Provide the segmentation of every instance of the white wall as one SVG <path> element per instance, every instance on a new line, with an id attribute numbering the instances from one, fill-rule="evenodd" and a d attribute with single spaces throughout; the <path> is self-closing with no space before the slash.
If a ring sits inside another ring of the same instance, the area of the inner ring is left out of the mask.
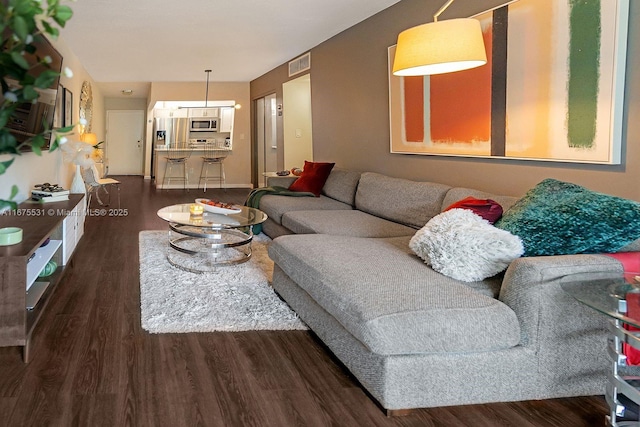
<path id="1" fill-rule="evenodd" d="M 14 162 L 8 170 L 0 176 L 0 198 L 5 199 L 9 197 L 12 185 L 17 185 L 20 189 L 16 200 L 20 202 L 30 198 L 30 191 L 35 184 L 47 182 L 58 184 L 66 188 L 70 187 L 74 171 L 74 166 L 63 162 L 61 152 L 57 150 L 52 153 L 47 152 L 39 156 L 31 152 L 16 156 Z M 75 55 L 69 49 L 63 39 L 51 40 L 54 46 L 63 57 L 63 66 L 72 69 L 73 77 L 69 78 L 62 75 L 60 82 L 63 86 L 71 91 L 73 95 L 73 112 L 72 117 L 73 123 L 77 123 L 79 119 L 79 103 L 80 91 L 83 81 L 87 80 L 91 82 L 93 95 L 93 112 L 92 131 L 97 134 L 99 140 L 104 139 L 104 103 L 102 95 L 96 84 Z M 0 156 L 3 161 L 7 160 L 10 156 Z"/>

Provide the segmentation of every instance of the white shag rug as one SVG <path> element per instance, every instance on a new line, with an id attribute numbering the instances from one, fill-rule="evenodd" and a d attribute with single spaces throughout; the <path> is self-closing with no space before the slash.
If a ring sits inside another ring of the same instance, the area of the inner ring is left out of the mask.
<path id="1" fill-rule="evenodd" d="M 198 274 L 185 271 L 170 264 L 166 257 L 167 251 L 174 251 L 168 245 L 168 231 L 144 231 L 139 234 L 141 309 L 142 327 L 150 333 L 172 333 L 261 330 L 306 330 L 306 326 L 290 308 L 276 294 L 270 285 L 274 263 L 268 258 L 267 247 L 271 239 L 262 234 L 253 237 L 251 259 L 243 264 L 217 267 L 215 272 Z"/>

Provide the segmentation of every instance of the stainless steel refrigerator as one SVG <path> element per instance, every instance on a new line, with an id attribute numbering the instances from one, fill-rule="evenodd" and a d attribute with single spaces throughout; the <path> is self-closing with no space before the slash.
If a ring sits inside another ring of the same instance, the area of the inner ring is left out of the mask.
<path id="1" fill-rule="evenodd" d="M 188 118 L 156 118 L 154 124 L 154 145 L 157 145 L 167 147 L 176 147 L 185 146 L 188 144 L 189 134 L 189 123 Z"/>
<path id="2" fill-rule="evenodd" d="M 170 148 L 185 147 L 188 145 L 189 133 L 189 122 L 188 118 L 155 118 L 154 123 L 153 136 L 154 140 L 152 145 L 153 149 L 151 160 L 152 179 L 155 181 L 157 156 L 156 148 Z"/>

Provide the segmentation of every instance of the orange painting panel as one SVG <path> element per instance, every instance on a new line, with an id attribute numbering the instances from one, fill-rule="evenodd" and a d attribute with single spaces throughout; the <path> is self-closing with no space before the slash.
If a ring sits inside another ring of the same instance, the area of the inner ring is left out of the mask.
<path id="1" fill-rule="evenodd" d="M 417 77 L 404 77 L 404 109 L 405 115 L 404 120 L 406 140 L 412 142 L 424 142 L 425 129 L 424 120 L 424 110 L 425 106 L 424 97 L 424 81 L 422 76 Z"/>
<path id="2" fill-rule="evenodd" d="M 491 139 L 491 95 L 492 91 L 491 80 L 492 63 L 491 59 L 492 45 L 492 26 L 488 25 L 483 32 L 488 62 L 485 66 L 459 72 L 430 76 L 431 140 L 440 143 L 463 142 L 468 143 L 480 141 L 487 142 Z"/>

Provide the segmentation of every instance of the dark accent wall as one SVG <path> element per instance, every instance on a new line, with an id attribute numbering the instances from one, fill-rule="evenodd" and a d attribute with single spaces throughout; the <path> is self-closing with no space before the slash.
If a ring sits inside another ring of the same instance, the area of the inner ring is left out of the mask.
<path id="1" fill-rule="evenodd" d="M 640 201 L 640 2 L 632 0 L 630 8 L 626 76 L 622 164 L 612 166 L 511 160 L 393 154 L 389 153 L 389 134 L 387 48 L 395 43 L 399 32 L 409 27 L 430 21 L 433 14 L 442 4 L 442 0 L 404 0 L 311 49 L 311 73 L 314 161 L 333 161 L 341 167 L 363 171 L 372 171 L 414 180 L 440 182 L 456 186 L 465 186 L 508 195 L 520 195 L 543 179 L 550 177 L 580 184 L 592 189 Z M 251 98 L 255 99 L 276 92 L 280 103 L 282 98 L 282 83 L 288 81 L 286 63 L 251 82 Z M 505 2 L 485 0 L 459 0 L 450 7 L 441 19 L 468 16 Z"/>

